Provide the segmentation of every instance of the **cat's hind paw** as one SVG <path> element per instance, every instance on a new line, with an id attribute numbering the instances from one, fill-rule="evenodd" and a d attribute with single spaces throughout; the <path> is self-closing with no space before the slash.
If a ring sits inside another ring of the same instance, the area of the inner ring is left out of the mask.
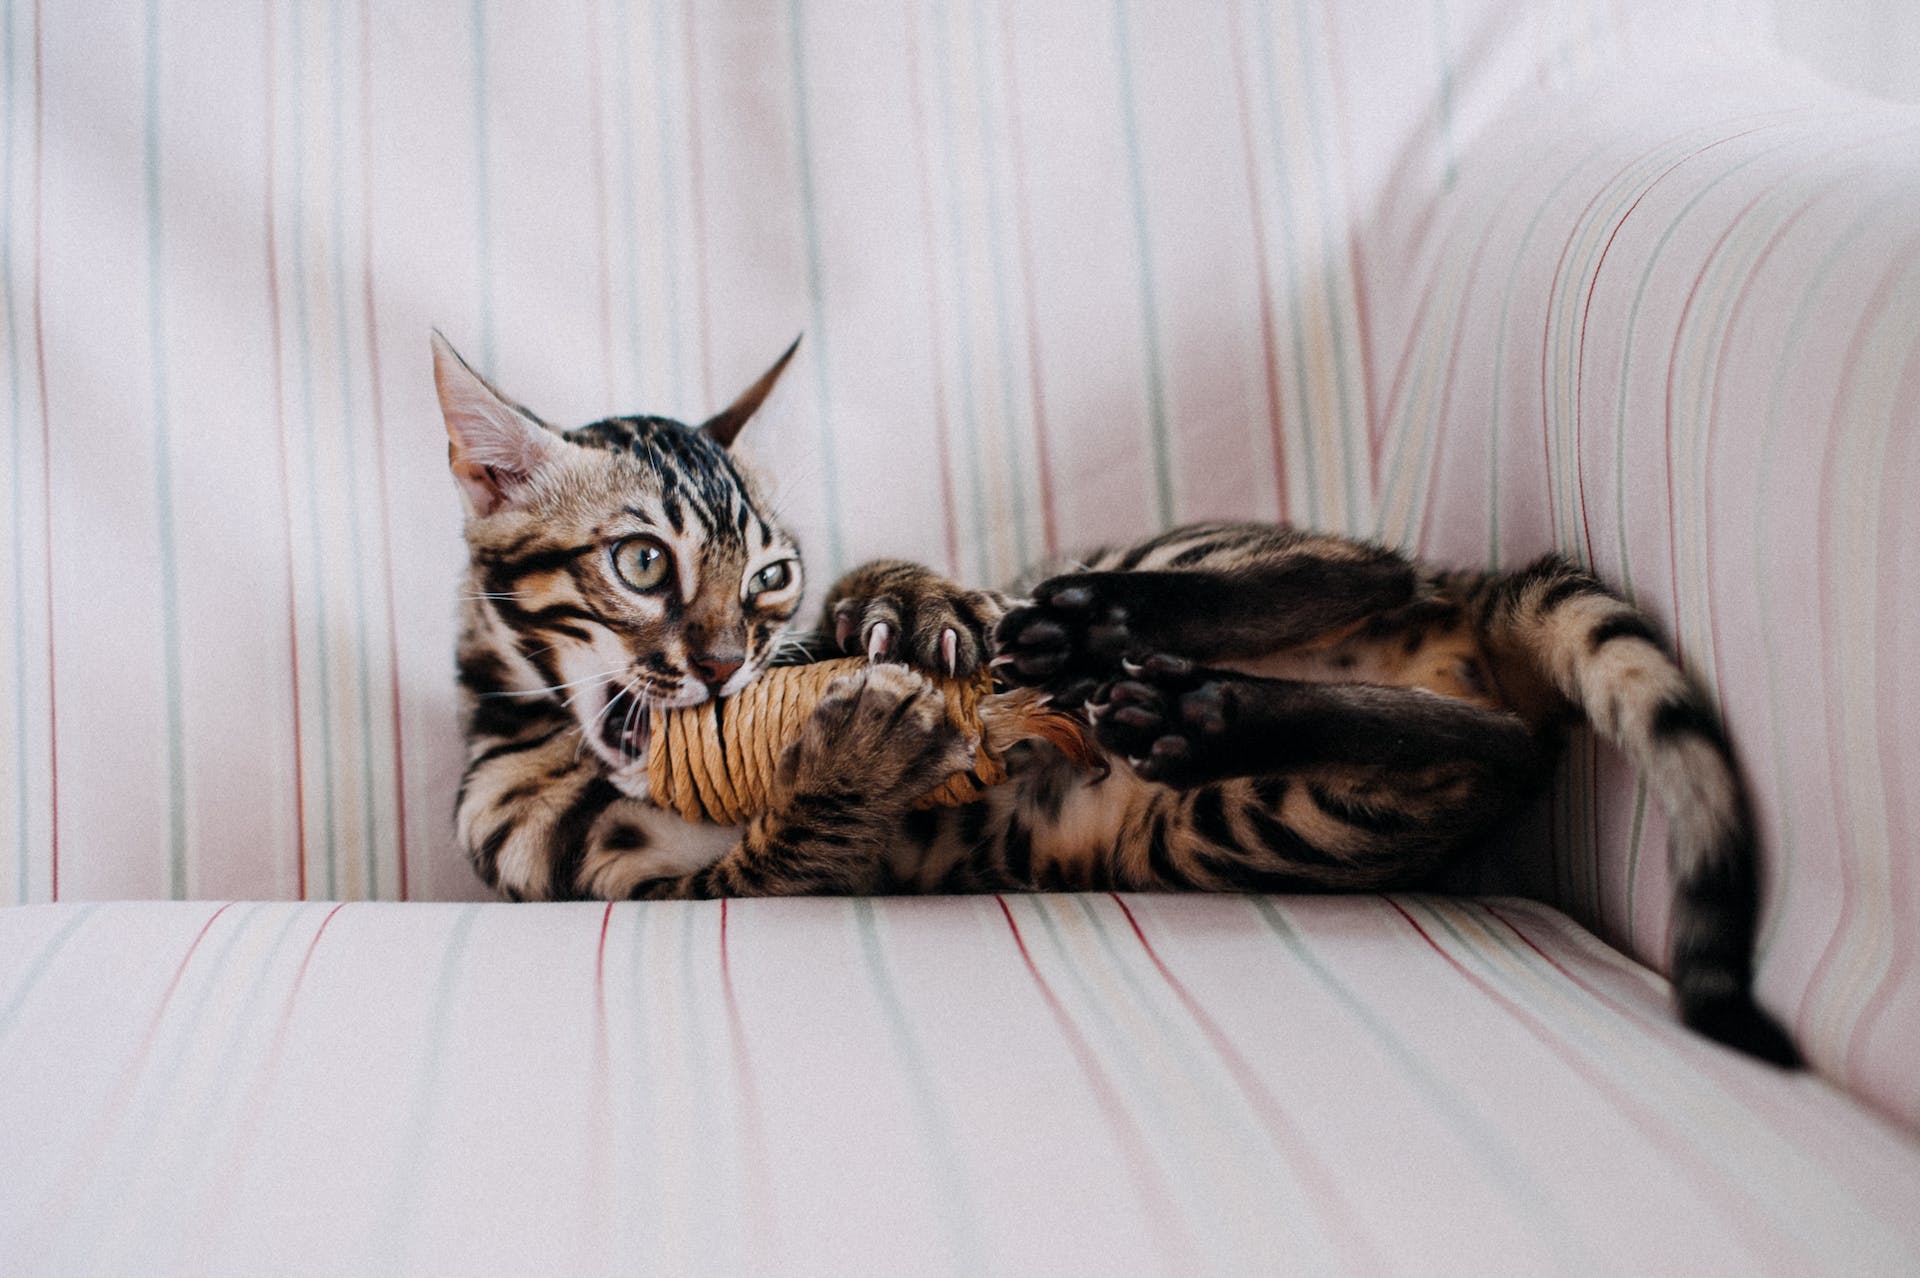
<path id="1" fill-rule="evenodd" d="M 1177 787 L 1210 780 L 1207 758 L 1228 727 L 1234 708 L 1229 685 L 1184 659 L 1162 654 L 1138 663 L 1126 662 L 1123 676 L 1098 688 L 1087 705 L 1097 743 L 1111 754 L 1119 756 L 1143 779 Z"/>
<path id="2" fill-rule="evenodd" d="M 1046 688 L 1055 706 L 1069 709 L 1082 705 L 1093 691 L 1120 670 L 1120 662 L 1137 646 L 1124 608 L 1104 599 L 1095 574 L 1071 574 L 1046 580 L 1036 588 L 1030 601 L 1007 612 L 995 630 L 995 666 L 1010 683 Z"/>

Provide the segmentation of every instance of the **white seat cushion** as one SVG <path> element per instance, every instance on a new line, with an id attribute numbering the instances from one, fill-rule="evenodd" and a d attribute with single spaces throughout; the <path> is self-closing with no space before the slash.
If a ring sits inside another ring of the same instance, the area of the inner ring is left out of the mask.
<path id="1" fill-rule="evenodd" d="M 1509 900 L 1090 896 L 560 906 L 144 903 L 16 908 L 0 919 L 0 1272 L 999 1272 L 1884 1273 L 1920 1271 L 1920 1145 L 1823 1081 L 1750 1063 L 1674 1025 L 1662 983 L 1546 907 Z"/>

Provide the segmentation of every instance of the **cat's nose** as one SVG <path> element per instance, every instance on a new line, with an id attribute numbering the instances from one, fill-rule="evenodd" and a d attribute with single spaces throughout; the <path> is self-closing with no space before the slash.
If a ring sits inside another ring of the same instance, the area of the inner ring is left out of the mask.
<path id="1" fill-rule="evenodd" d="M 744 653 L 709 653 L 691 657 L 690 663 L 698 677 L 715 692 L 744 664 Z"/>

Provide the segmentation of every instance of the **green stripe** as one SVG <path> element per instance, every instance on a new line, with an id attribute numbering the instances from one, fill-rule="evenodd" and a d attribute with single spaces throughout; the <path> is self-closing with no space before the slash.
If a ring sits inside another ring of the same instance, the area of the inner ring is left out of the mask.
<path id="1" fill-rule="evenodd" d="M 440 1101 L 460 966 L 482 907 L 472 903 L 462 908 L 450 931 L 436 981 L 422 1061 L 407 1108 L 398 1164 L 378 1217 L 367 1232 L 364 1270 L 380 1272 L 404 1272 L 413 1219 L 422 1191 L 426 1154 Z"/>
<path id="2" fill-rule="evenodd" d="M 153 455 L 160 580 L 168 807 L 167 819 L 170 895 L 177 900 L 187 895 L 186 867 L 187 841 L 183 727 L 183 699 L 178 602 L 178 566 L 170 443 L 169 397 L 166 376 L 166 338 L 163 287 L 160 116 L 160 28 L 158 0 L 148 0 L 145 46 L 145 195 L 147 207 L 148 318 L 152 383 Z"/>
<path id="3" fill-rule="evenodd" d="M 966 444 L 961 450 L 968 472 L 974 528 L 973 546 L 976 581 L 992 581 L 998 578 L 993 566 L 993 539 L 986 503 L 986 482 L 983 470 L 974 377 L 977 361 L 972 342 L 970 273 L 965 262 L 958 259 L 965 246 L 967 221 L 962 207 L 956 157 L 958 153 L 952 101 L 951 48 L 948 36 L 949 13 L 945 0 L 936 0 L 932 25 L 935 33 L 936 103 L 942 137 L 944 166 L 947 176 L 947 218 L 951 252 L 956 258 L 953 274 L 955 323 L 953 337 L 958 367 L 957 384 Z"/>
<path id="4" fill-rule="evenodd" d="M 1116 65 L 1119 81 L 1126 150 L 1130 206 L 1135 230 L 1142 326 L 1146 360 L 1147 396 L 1154 482 L 1155 518 L 1161 528 L 1174 524 L 1177 510 L 1172 476 L 1157 291 L 1155 284 L 1142 152 L 1139 135 L 1126 0 L 1115 0 L 1113 8 Z"/>
<path id="5" fill-rule="evenodd" d="M 1501 920 L 1474 903 L 1408 902 L 1407 906 L 1433 922 L 1488 981 L 1500 987 L 1571 1050 L 1575 1050 L 1617 1088 L 1616 1107 L 1634 1104 L 1652 1124 L 1672 1131 L 1723 1187 L 1736 1190 L 1749 1207 L 1769 1219 L 1775 1239 L 1793 1238 L 1817 1250 L 1821 1243 L 1802 1228 L 1807 1220 L 1846 1222 L 1841 1228 L 1851 1232 L 1874 1219 L 1874 1212 L 1825 1172 L 1814 1172 L 1802 1150 L 1779 1134 L 1772 1123 L 1700 1072 L 1696 1061 L 1676 1050 L 1670 1037 L 1654 1032 L 1557 970 Z M 1656 1069 L 1662 1081 L 1660 1098 L 1641 1105 L 1646 1080 Z M 1825 1189 L 1835 1196 L 1809 1218 L 1807 1196 Z M 1718 1213 L 1739 1233 L 1746 1233 L 1739 1218 L 1721 1209 Z M 1481 937 L 1469 936 L 1462 923 L 1471 920 Z M 1768 1245 L 1749 1238 L 1749 1246 Z"/>
<path id="6" fill-rule="evenodd" d="M 837 576 L 845 566 L 838 474 L 828 381 L 828 337 L 823 279 L 823 265 L 810 139 L 807 71 L 805 58 L 803 0 L 789 0 L 789 29 L 795 141 L 807 260 L 807 279 L 811 324 L 807 345 L 811 347 L 815 371 L 820 438 L 822 479 L 826 504 L 829 576 Z"/>
<path id="7" fill-rule="evenodd" d="M 194 1054 L 187 1047 L 199 1041 L 201 1024 L 223 988 L 221 976 L 239 942 L 261 912 L 286 906 L 254 903 L 234 913 L 232 925 L 204 961 L 205 976 L 179 1014 L 171 1051 L 160 1051 L 157 1021 L 150 1050 L 130 1063 L 143 1068 L 152 1061 L 150 1084 L 138 1073 L 127 1097 L 127 1114 L 122 1130 L 99 1150 L 98 1170 L 89 1183 L 84 1198 L 70 1211 L 65 1222 L 67 1247 L 94 1248 L 129 1247 L 123 1224 L 130 1184 L 149 1167 L 153 1151 L 162 1145 L 158 1131 L 174 1113 L 173 1098 Z M 124 1255 L 103 1255 L 95 1249 L 87 1265 L 70 1256 L 52 1266 L 59 1272 L 110 1272 L 135 1268 Z"/>
<path id="8" fill-rule="evenodd" d="M 1707 196 L 1731 178 L 1759 161 L 1794 145 L 1802 139 L 1792 138 L 1755 152 L 1703 185 L 1672 217 L 1648 252 L 1629 310 L 1623 337 L 1615 418 L 1615 514 L 1619 563 L 1615 584 L 1629 602 L 1635 602 L 1628 533 L 1626 428 L 1627 386 L 1634 344 L 1644 299 L 1655 277 L 1668 279 L 1668 273 L 1660 269 L 1661 260 L 1682 223 Z M 1624 930 L 1630 944 L 1634 938 L 1633 925 L 1640 869 L 1645 853 L 1644 820 L 1648 802 L 1647 778 L 1636 775 L 1634 812 L 1630 831 L 1625 881 Z M 1596 892 L 1594 918 L 1604 917 L 1604 894 Z"/>
<path id="9" fill-rule="evenodd" d="M 492 374 L 495 362 L 494 275 L 491 259 L 490 143 L 489 132 L 490 89 L 488 67 L 488 45 L 485 20 L 486 0 L 473 0 L 471 8 L 471 54 L 473 66 L 474 131 L 476 218 L 476 279 L 479 290 L 481 312 L 480 364 L 485 373 Z"/>
<path id="10" fill-rule="evenodd" d="M 326 897 L 338 898 L 338 837 L 335 807 L 335 755 L 332 707 L 333 670 L 326 638 L 331 634 L 324 558 L 323 525 L 318 497 L 310 491 L 308 503 L 314 609 L 314 630 L 320 640 L 310 645 L 319 686 L 321 749 L 323 839 Z M 308 483 L 317 483 L 322 471 L 319 461 L 319 431 L 315 398 L 311 325 L 308 311 L 305 198 L 292 199 L 290 238 L 295 284 L 295 310 L 300 351 L 300 382 Z M 305 191 L 305 112 L 306 54 L 302 21 L 289 22 L 293 74 L 290 78 L 294 168 L 292 188 L 296 193 Z"/>
<path id="11" fill-rule="evenodd" d="M 3 174 L 0 178 L 0 296 L 4 297 L 7 348 L 11 465 L 13 618 L 15 640 L 14 733 L 17 794 L 16 861 L 17 875 L 16 904 L 29 900 L 30 797 L 28 793 L 27 734 L 26 602 L 24 580 L 24 454 L 20 384 L 22 372 L 19 358 L 13 271 L 14 110 L 5 111 Z M 0 42 L 0 102 L 17 103 L 15 87 L 14 6 L 6 4 Z"/>
<path id="12" fill-rule="evenodd" d="M 1323 299 L 1327 316 L 1326 337 L 1331 346 L 1334 372 L 1333 413 L 1310 416 L 1308 423 L 1324 422 L 1334 427 L 1339 442 L 1347 506 L 1344 528 L 1352 535 L 1361 535 L 1370 521 L 1367 507 L 1376 495 L 1362 492 L 1359 462 L 1355 454 L 1369 427 L 1364 410 L 1356 414 L 1349 394 L 1356 381 L 1348 348 L 1348 322 L 1357 316 L 1348 261 L 1337 249 L 1344 246 L 1347 220 L 1331 206 L 1327 139 L 1332 136 L 1323 112 L 1321 79 L 1329 64 L 1318 38 L 1318 23 L 1310 18 L 1306 5 L 1296 0 L 1294 10 L 1302 64 L 1303 93 L 1320 213 L 1320 258 L 1315 286 L 1329 295 Z M 1344 291 L 1338 287 L 1343 280 L 1349 287 Z"/>
<path id="13" fill-rule="evenodd" d="M 636 149 L 633 116 L 623 92 L 615 96 L 619 106 L 613 113 L 618 123 L 618 162 L 622 195 L 621 206 L 627 262 L 624 282 L 628 315 L 628 336 L 633 364 L 633 385 L 642 402 L 651 402 L 652 388 L 645 384 L 644 321 L 639 279 L 642 270 L 639 246 L 643 243 L 638 210 Z M 630 56 L 632 33 L 630 0 L 616 0 L 616 24 L 619 37 L 614 83 L 623 90 L 633 80 Z"/>
<path id="14" fill-rule="evenodd" d="M 1398 1065 L 1400 1074 L 1423 1095 L 1432 1114 L 1448 1124 L 1477 1155 L 1482 1165 L 1518 1206 L 1520 1217 L 1534 1226 L 1537 1238 L 1559 1257 L 1561 1273 L 1591 1268 L 1570 1244 L 1570 1223 L 1542 1187 L 1542 1169 L 1528 1169 L 1503 1138 L 1496 1123 L 1476 1111 L 1472 1104 L 1446 1086 L 1388 1023 L 1333 974 L 1310 948 L 1274 902 L 1261 896 L 1248 899 L 1262 920 L 1315 979 L 1367 1032 L 1379 1048 Z"/>
<path id="15" fill-rule="evenodd" d="M 721 1176 L 721 1152 L 729 1147 L 729 1132 L 721 1128 L 719 1118 L 737 1111 L 725 1096 L 721 1073 L 731 1064 L 710 1059 L 711 1019 L 725 1019 L 719 1008 L 724 995 L 718 970 L 720 910 L 713 902 L 673 904 L 681 920 L 679 982 L 684 1014 L 683 1040 L 687 1085 L 688 1125 L 694 1144 L 684 1170 L 689 1235 L 695 1240 L 713 1243 L 717 1252 L 725 1245 L 724 1259 L 715 1258 L 713 1273 L 740 1272 L 746 1262 L 736 1223 L 744 1217 L 744 1205 L 738 1186 L 746 1181 L 744 1173 L 731 1183 Z M 703 990 L 697 978 L 700 973 L 712 974 L 712 988 Z M 714 926 L 704 929 L 699 924 L 709 918 Z"/>
<path id="16" fill-rule="evenodd" d="M 1300 473 L 1307 478 L 1300 486 L 1307 512 L 1307 526 L 1324 527 L 1321 488 L 1318 477 L 1319 451 L 1307 397 L 1305 370 L 1307 366 L 1299 292 L 1295 280 L 1289 277 L 1281 291 L 1286 301 L 1288 341 L 1292 362 L 1292 376 L 1282 378 L 1291 387 L 1290 407 L 1283 417 L 1297 427 L 1292 434 L 1301 451 Z M 1272 203 L 1281 223 L 1280 243 L 1287 246 L 1300 242 L 1282 142 L 1286 117 L 1280 102 L 1272 7 L 1268 0 L 1261 0 L 1258 57 L 1268 119 L 1273 132 L 1276 200 Z M 1292 264 L 1283 251 L 1280 263 L 1292 277 Z M 1290 493 L 1279 494 L 1283 506 L 1289 503 Z"/>
<path id="17" fill-rule="evenodd" d="M 913 1031 L 909 1017 L 887 963 L 879 932 L 873 900 L 859 897 L 851 902 L 862 953 L 887 1033 L 904 1067 L 900 1074 L 910 1094 L 936 1192 L 933 1207 L 944 1229 L 951 1272 L 966 1275 L 992 1273 L 991 1254 L 979 1228 L 980 1212 L 956 1156 L 958 1141 L 956 1127 L 933 1083 L 936 1072 Z"/>
<path id="18" fill-rule="evenodd" d="M 649 920 L 659 918 L 658 909 L 643 905 L 615 909 L 615 917 L 632 917 L 634 924 L 630 966 L 631 987 L 626 996 L 633 1023 L 633 1055 L 625 1069 L 610 1067 L 611 1101 L 626 1105 L 629 1117 L 628 1138 L 619 1144 L 631 1173 L 638 1181 L 632 1187 L 631 1202 L 652 1203 L 660 1201 L 662 1190 L 659 1168 L 665 1152 L 656 1116 L 662 1097 L 662 1082 L 652 1064 L 652 1030 L 662 1015 L 657 1005 L 658 974 L 647 965 L 645 950 Z M 658 1248 L 662 1243 L 655 1212 L 621 1211 L 633 1247 Z"/>
<path id="19" fill-rule="evenodd" d="M 662 193 L 662 241 L 664 248 L 665 317 L 669 330 L 668 354 L 671 401 L 678 412 L 688 401 L 683 357 L 681 288 L 679 274 L 682 261 L 680 215 L 682 184 L 674 169 L 671 141 L 678 133 L 675 105 L 686 91 L 672 92 L 667 48 L 669 43 L 669 5 L 654 5 L 654 75 L 659 128 L 659 189 Z M 701 412 L 711 411 L 719 405 L 700 405 Z"/>
<path id="20" fill-rule="evenodd" d="M 379 828 L 379 789 L 375 782 L 382 769 L 376 766 L 372 698 L 372 663 L 369 654 L 364 566 L 370 559 L 363 536 L 361 494 L 369 490 L 362 483 L 353 426 L 358 416 L 353 409 L 356 382 L 353 366 L 347 305 L 348 293 L 344 248 L 345 241 L 344 90 L 348 80 L 344 57 L 344 4 L 331 5 L 331 124 L 334 141 L 331 204 L 332 275 L 338 342 L 338 364 L 342 441 L 346 460 L 347 516 L 354 598 L 354 626 L 360 743 L 361 851 L 364 864 L 363 892 L 368 899 L 378 899 L 381 852 Z"/>
<path id="21" fill-rule="evenodd" d="M 1091 927 L 1101 950 L 1136 1004 L 1155 1027 L 1159 1041 L 1172 1051 L 1187 1078 L 1207 1094 L 1201 1112 L 1220 1116 L 1214 1132 L 1235 1143 L 1250 1168 L 1266 1162 L 1268 1151 L 1279 1158 L 1292 1185 L 1283 1211 L 1270 1199 L 1276 1187 L 1271 1180 L 1261 1179 L 1262 1221 L 1284 1231 L 1291 1246 L 1317 1251 L 1312 1265 L 1299 1250 L 1288 1252 L 1291 1261 L 1310 1272 L 1329 1272 L 1338 1267 L 1325 1239 L 1316 1239 L 1302 1225 L 1316 1214 L 1285 1151 L 1274 1142 L 1240 1084 L 1225 1067 L 1212 1043 L 1200 1035 L 1192 1014 L 1170 1016 L 1161 1003 L 1170 987 L 1165 981 L 1143 982 L 1140 973 L 1144 947 L 1129 927 L 1117 932 L 1107 922 L 1118 910 L 1111 897 L 1076 895 L 1073 899 Z M 1236 1188 L 1242 1181 L 1234 1175 L 1220 1175 L 1215 1183 Z M 1239 1205 L 1223 1200 L 1219 1207 L 1232 1213 Z M 1094 1005 L 1103 1005 L 1098 995 L 1089 995 Z M 1116 1029 L 1123 1042 L 1127 1032 Z M 1231 1235 L 1231 1225 L 1220 1232 Z"/>
<path id="22" fill-rule="evenodd" d="M 0 1009 L 0 1042 L 4 1040 L 30 993 L 52 962 L 78 929 L 98 908 L 97 903 L 71 908 L 70 917 L 27 965 L 21 979 Z"/>
<path id="23" fill-rule="evenodd" d="M 1038 468 L 1028 459 L 1015 400 L 1014 353 L 1009 292 L 1001 165 L 990 155 L 982 158 L 988 201 L 986 223 L 993 282 L 993 306 L 997 338 L 1002 420 L 1015 550 L 1016 571 L 1032 562 L 1026 495 L 1028 482 Z M 986 47 L 984 3 L 974 0 L 971 26 L 975 69 L 976 109 L 982 138 L 990 143 L 1008 137 L 1008 130 L 995 124 L 988 84 L 992 64 Z"/>
<path id="24" fill-rule="evenodd" d="M 1231 1208 L 1214 1187 L 1206 1184 L 1210 1161 L 1194 1148 L 1202 1139 L 1191 1121 L 1172 1112 L 1165 1091 L 1152 1076 L 1154 1067 L 1144 1058 L 1147 1044 L 1116 1021 L 1113 1006 L 1094 989 L 1055 918 L 1073 897 L 1029 896 L 1030 910 L 1059 960 L 1060 977 L 1052 983 L 1064 1007 L 1071 992 L 1078 1009 L 1071 1019 L 1083 1029 L 1098 1059 L 1113 1072 L 1120 1102 L 1134 1101 L 1132 1116 L 1163 1157 L 1155 1174 L 1141 1176 L 1141 1190 L 1177 1193 L 1189 1243 L 1208 1249 L 1209 1272 L 1226 1272 L 1232 1258 L 1218 1250 L 1222 1239 L 1232 1234 Z M 1137 1003 L 1147 1007 L 1142 987 L 1121 967 L 1122 979 Z M 1169 1165 L 1176 1150 L 1184 1166 L 1177 1172 Z M 1245 1136 L 1245 1126 L 1236 1125 L 1235 1136 Z"/>
<path id="25" fill-rule="evenodd" d="M 1457 178 L 1457 151 L 1453 70 L 1456 59 L 1451 47 L 1446 11 L 1447 0 L 1434 0 L 1432 13 L 1437 76 L 1437 108 L 1439 141 L 1443 159 L 1442 190 L 1451 190 Z"/>
<path id="26" fill-rule="evenodd" d="M 1822 307 L 1817 306 L 1823 284 L 1875 218 L 1871 205 L 1840 234 L 1831 238 L 1828 250 L 1806 281 L 1781 346 L 1768 396 L 1769 408 L 1759 442 L 1759 471 L 1755 488 L 1764 511 L 1780 455 L 1779 438 L 1785 385 L 1798 366 L 1792 355 L 1807 348 L 1806 330 Z M 1778 868 L 1772 878 L 1772 902 L 1754 949 L 1762 956 L 1772 947 L 1784 922 L 1791 917 L 1796 877 L 1793 873 L 1799 837 L 1795 819 L 1794 776 L 1805 774 L 1778 744 L 1772 751 L 1775 795 L 1781 800 L 1775 807 L 1779 825 L 1771 855 Z M 1769 727 L 1775 743 L 1785 743 L 1788 718 L 1781 701 L 1780 631 L 1775 627 L 1762 625 L 1758 633 L 1767 680 Z M 1777 589 L 1781 583 L 1778 565 L 1768 558 L 1767 521 L 1761 520 L 1752 542 L 1755 589 L 1762 617 L 1781 617 Z"/>

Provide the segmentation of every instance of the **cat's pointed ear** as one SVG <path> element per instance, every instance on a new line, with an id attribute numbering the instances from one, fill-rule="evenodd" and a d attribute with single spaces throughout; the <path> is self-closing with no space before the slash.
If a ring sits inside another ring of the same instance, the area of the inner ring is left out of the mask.
<path id="1" fill-rule="evenodd" d="M 797 350 L 801 339 L 797 336 L 794 341 L 772 366 L 726 408 L 703 424 L 701 430 L 725 448 L 729 448 L 742 428 L 763 403 Z"/>
<path id="2" fill-rule="evenodd" d="M 490 516 L 511 503 L 537 470 L 558 457 L 565 443 L 527 410 L 507 399 L 470 367 L 436 329 L 432 336 L 435 381 L 449 439 L 449 465 L 475 515 Z"/>

